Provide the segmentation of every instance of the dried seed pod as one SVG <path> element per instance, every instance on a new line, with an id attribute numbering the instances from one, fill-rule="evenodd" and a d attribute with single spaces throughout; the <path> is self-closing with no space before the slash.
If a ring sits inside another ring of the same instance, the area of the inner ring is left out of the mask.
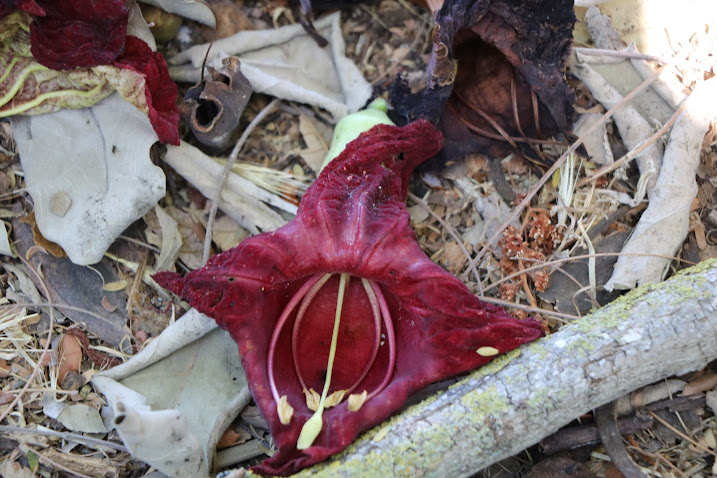
<path id="1" fill-rule="evenodd" d="M 240 72 L 240 62 L 237 57 L 233 56 L 223 60 L 223 68 L 219 71 L 208 66 L 209 79 L 204 79 L 188 90 L 183 102 L 179 108 L 183 120 L 189 125 L 195 136 L 201 143 L 216 150 L 222 150 L 232 145 L 236 136 L 240 118 L 252 92 L 252 85 L 246 77 Z"/>

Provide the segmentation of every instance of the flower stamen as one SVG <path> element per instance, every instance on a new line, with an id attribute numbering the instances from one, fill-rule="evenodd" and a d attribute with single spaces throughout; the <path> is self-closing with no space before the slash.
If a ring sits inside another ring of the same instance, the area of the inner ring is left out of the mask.
<path id="1" fill-rule="evenodd" d="M 293 327 L 292 338 L 292 353 L 295 372 L 302 388 L 304 391 L 308 388 L 299 368 L 299 335 L 300 327 L 308 307 L 320 290 L 332 276 L 331 274 L 325 274 L 311 287 L 304 297 L 299 308 Z"/>
<path id="2" fill-rule="evenodd" d="M 480 355 L 486 357 L 490 357 L 500 354 L 499 350 L 493 347 L 489 346 L 484 346 L 479 348 L 475 351 Z"/>
<path id="3" fill-rule="evenodd" d="M 335 391 L 326 398 L 325 403 L 325 408 L 331 408 L 339 404 L 344 398 L 349 390 L 343 389 Z"/>
<path id="4" fill-rule="evenodd" d="M 350 276 L 346 273 L 341 273 L 340 277 L 336 311 L 327 367 L 325 382 L 318 408 L 316 411 L 303 426 L 297 441 L 297 449 L 301 450 L 309 448 L 313 443 L 323 427 L 322 417 L 331 380 L 337 344 L 338 335 L 345 290 Z"/>
<path id="5" fill-rule="evenodd" d="M 277 404 L 277 413 L 282 424 L 287 425 L 289 424 L 293 415 L 294 411 L 293 407 L 288 403 L 287 395 L 282 395 Z"/>
<path id="6" fill-rule="evenodd" d="M 325 277 L 330 277 L 330 274 L 321 275 L 316 274 L 305 282 L 300 289 L 296 292 L 287 305 L 278 320 L 273 332 L 269 347 L 269 352 L 267 360 L 268 378 L 274 400 L 278 405 L 281 399 L 276 386 L 274 374 L 274 359 L 276 347 L 281 331 L 292 312 L 299 302 L 316 283 Z"/>
<path id="7" fill-rule="evenodd" d="M 367 400 L 368 394 L 365 389 L 362 393 L 358 394 L 351 394 L 348 399 L 348 410 L 354 412 L 359 410 Z"/>
<path id="8" fill-rule="evenodd" d="M 373 398 L 385 388 L 391 380 L 396 361 L 396 342 L 391 314 L 387 303 L 379 285 L 372 281 L 368 281 L 376 297 L 381 313 L 386 331 L 386 338 L 389 349 L 389 355 L 388 364 L 383 381 L 369 394 L 366 400 Z"/>
<path id="9" fill-rule="evenodd" d="M 309 389 L 304 388 L 303 391 L 305 395 L 307 408 L 308 408 L 312 411 L 318 410 L 320 399 L 320 395 L 313 388 Z"/>

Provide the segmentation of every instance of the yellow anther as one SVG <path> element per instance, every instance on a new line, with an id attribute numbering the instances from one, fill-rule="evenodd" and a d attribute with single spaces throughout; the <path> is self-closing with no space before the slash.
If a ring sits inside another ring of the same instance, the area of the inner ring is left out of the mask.
<path id="1" fill-rule="evenodd" d="M 346 388 L 342 390 L 338 390 L 334 392 L 326 398 L 325 408 L 330 408 L 335 406 L 339 404 L 343 399 L 348 391 Z"/>
<path id="2" fill-rule="evenodd" d="M 366 389 L 360 394 L 351 394 L 348 398 L 348 410 L 354 412 L 359 410 L 363 405 L 366 401 L 368 395 Z"/>
<path id="3" fill-rule="evenodd" d="M 290 422 L 294 412 L 293 408 L 288 402 L 287 395 L 282 395 L 277 405 L 277 413 L 280 419 L 280 422 L 284 425 L 288 425 Z"/>
<path id="4" fill-rule="evenodd" d="M 493 347 L 487 346 L 482 347 L 478 348 L 476 352 L 480 355 L 486 357 L 494 356 L 498 354 L 499 354 L 499 350 Z"/>
<path id="5" fill-rule="evenodd" d="M 306 397 L 306 402 L 307 406 L 310 410 L 315 411 L 318 409 L 320 401 L 320 395 L 312 388 L 308 390 L 304 389 L 303 391 Z"/>

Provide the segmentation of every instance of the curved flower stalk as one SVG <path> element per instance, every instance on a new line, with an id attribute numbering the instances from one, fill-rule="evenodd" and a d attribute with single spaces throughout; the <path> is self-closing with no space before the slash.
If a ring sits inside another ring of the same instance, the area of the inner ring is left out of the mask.
<path id="1" fill-rule="evenodd" d="M 183 277 L 167 271 L 153 276 L 160 284 L 188 300 L 194 308 L 214 318 L 237 342 L 251 391 L 271 430 L 279 451 L 255 468 L 258 473 L 288 474 L 320 461 L 348 446 L 360 432 L 382 421 L 401 407 L 407 396 L 430 383 L 481 366 L 496 356 L 543 335 L 536 321 L 514 319 L 502 309 L 479 301 L 460 281 L 435 264 L 421 250 L 412 231 L 404 201 L 412 169 L 441 150 L 441 135 L 430 123 L 421 120 L 404 127 L 379 125 L 352 141 L 336 159 L 329 163 L 303 198 L 296 218 L 280 229 L 244 240 L 238 247 L 212 258 L 206 266 Z"/>

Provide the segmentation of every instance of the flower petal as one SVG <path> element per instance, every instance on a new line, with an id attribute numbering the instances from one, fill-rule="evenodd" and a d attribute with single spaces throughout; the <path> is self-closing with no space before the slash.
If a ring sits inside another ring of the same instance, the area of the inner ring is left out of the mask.
<path id="1" fill-rule="evenodd" d="M 89 2 L 85 0 L 47 0 L 39 2 L 46 15 L 36 18 L 31 27 L 32 53 L 38 62 L 52 69 L 59 70 L 73 69 L 79 67 L 89 67 L 111 63 L 122 51 L 124 44 L 128 19 L 128 9 L 124 0 L 97 0 Z"/>
<path id="2" fill-rule="evenodd" d="M 150 120 L 161 142 L 170 144 L 179 145 L 179 136 L 178 127 L 180 115 L 176 103 L 178 90 L 176 85 L 170 77 L 164 56 L 157 52 L 153 52 L 149 46 L 142 40 L 133 36 L 126 37 L 124 53 L 113 62 L 113 66 L 131 70 L 139 73 L 145 78 L 145 97 Z"/>

